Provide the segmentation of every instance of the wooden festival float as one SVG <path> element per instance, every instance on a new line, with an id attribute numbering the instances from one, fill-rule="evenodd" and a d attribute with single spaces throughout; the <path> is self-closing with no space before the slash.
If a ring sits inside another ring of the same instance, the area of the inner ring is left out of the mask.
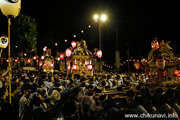
<path id="1" fill-rule="evenodd" d="M 179 82 L 180 70 L 179 71 L 180 65 L 180 59 L 177 57 L 176 57 L 172 51 L 172 49 L 169 45 L 170 42 L 164 42 L 164 40 L 161 41 L 160 44 L 158 43 L 157 39 L 153 40 L 151 43 L 152 50 L 148 53 L 148 59 L 142 59 L 142 65 L 147 76 L 148 75 L 149 77 L 149 81 L 147 81 L 151 84 L 162 86 L 175 86 L 180 83 Z M 139 61 L 136 61 L 134 64 L 137 70 L 141 68 L 141 65 Z"/>
<path id="2" fill-rule="evenodd" d="M 43 49 L 44 52 L 43 55 L 42 55 L 40 60 L 39 61 L 39 69 L 43 71 L 43 72 L 52 73 L 54 72 L 54 59 L 52 55 L 51 57 L 51 50 L 49 48 L 45 47 Z"/>
<path id="3" fill-rule="evenodd" d="M 72 47 L 69 47 L 65 52 L 65 67 L 68 75 L 69 74 L 78 74 L 82 75 L 83 74 L 89 76 L 93 76 L 95 72 L 96 62 L 96 56 L 100 58 L 101 56 L 102 58 L 102 51 L 97 49 L 96 48 L 94 53 L 93 53 L 87 49 L 86 41 L 84 40 L 82 40 L 77 42 L 73 41 L 71 43 Z"/>

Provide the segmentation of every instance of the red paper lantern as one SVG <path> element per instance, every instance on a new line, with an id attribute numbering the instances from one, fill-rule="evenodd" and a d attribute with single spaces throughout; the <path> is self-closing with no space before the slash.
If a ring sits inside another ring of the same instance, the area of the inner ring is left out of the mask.
<path id="1" fill-rule="evenodd" d="M 97 57 L 100 58 L 102 57 L 102 52 L 103 51 L 99 50 L 97 52 Z"/>
<path id="2" fill-rule="evenodd" d="M 92 70 L 92 65 L 88 65 L 88 70 Z"/>
<path id="3" fill-rule="evenodd" d="M 34 60 L 38 59 L 36 58 L 38 57 L 34 56 Z"/>
<path id="4" fill-rule="evenodd" d="M 77 70 L 77 65 L 73 65 L 72 69 L 73 67 L 73 70 Z"/>
<path id="5" fill-rule="evenodd" d="M 76 42 L 74 41 L 72 41 L 71 44 L 74 49 L 76 46 Z"/>
<path id="6" fill-rule="evenodd" d="M 28 58 L 27 63 L 31 63 L 31 60 L 29 59 Z"/>
<path id="7" fill-rule="evenodd" d="M 64 60 L 64 54 L 60 54 L 60 59 L 63 60 Z"/>
<path id="8" fill-rule="evenodd" d="M 165 61 L 163 57 L 162 59 L 157 58 L 156 61 L 156 67 L 159 69 L 164 69 L 165 65 Z"/>
<path id="9" fill-rule="evenodd" d="M 138 71 L 141 67 L 141 65 L 139 61 L 135 61 L 134 64 L 134 66 Z"/>
<path id="10" fill-rule="evenodd" d="M 155 51 L 159 49 L 159 44 L 157 40 L 153 41 L 152 40 L 151 45 L 152 49 Z"/>
<path id="11" fill-rule="evenodd" d="M 66 49 L 65 53 L 67 57 L 70 57 L 71 55 L 71 50 L 70 49 Z"/>
<path id="12" fill-rule="evenodd" d="M 42 61 L 45 57 L 46 56 L 41 56 Z"/>

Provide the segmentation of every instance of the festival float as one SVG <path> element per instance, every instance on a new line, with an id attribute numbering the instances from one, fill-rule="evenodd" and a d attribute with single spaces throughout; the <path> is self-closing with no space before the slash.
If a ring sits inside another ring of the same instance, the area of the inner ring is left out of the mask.
<path id="1" fill-rule="evenodd" d="M 49 48 L 45 47 L 44 46 L 43 51 L 44 51 L 42 57 L 41 55 L 41 59 L 39 61 L 39 69 L 43 71 L 43 72 L 52 73 L 54 72 L 54 59 L 52 55 L 51 57 L 51 50 Z"/>
<path id="2" fill-rule="evenodd" d="M 84 40 L 80 40 L 82 41 L 76 41 L 78 42 L 72 41 L 71 43 L 72 47 L 69 47 L 65 52 L 65 66 L 67 74 L 78 74 L 82 75 L 93 76 L 95 72 L 96 62 L 96 55 L 99 58 L 103 57 L 102 56 L 102 51 L 97 49 L 97 48 L 94 49 L 94 53 L 93 53 L 87 49 L 86 41 Z"/>
<path id="3" fill-rule="evenodd" d="M 145 73 L 149 76 L 149 83 L 162 86 L 174 86 L 178 84 L 179 84 L 178 79 L 180 76 L 180 69 L 179 71 L 180 65 L 180 59 L 174 55 L 174 54 L 172 51 L 173 48 L 169 46 L 170 41 L 165 43 L 163 39 L 160 43 L 160 45 L 157 39 L 156 37 L 151 43 L 151 50 L 148 54 L 148 59 L 142 59 L 141 64 L 139 61 L 135 61 L 134 64 L 135 68 L 138 69 L 144 69 Z"/>

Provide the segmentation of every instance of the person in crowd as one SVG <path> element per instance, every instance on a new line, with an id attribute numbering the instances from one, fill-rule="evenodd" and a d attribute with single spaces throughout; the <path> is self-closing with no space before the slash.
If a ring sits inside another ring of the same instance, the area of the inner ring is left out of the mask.
<path id="1" fill-rule="evenodd" d="M 147 111 L 142 105 L 138 104 L 137 100 L 136 102 L 136 97 L 137 97 L 134 91 L 133 90 L 129 90 L 128 92 L 127 90 L 126 96 L 127 94 L 126 101 L 130 111 L 136 114 L 138 114 L 149 113 Z"/>
<path id="2" fill-rule="evenodd" d="M 166 91 L 165 95 L 165 99 L 168 105 L 170 105 L 177 113 L 178 117 L 180 117 L 180 107 L 177 102 L 178 100 L 178 91 L 176 89 L 168 88 Z"/>
<path id="3" fill-rule="evenodd" d="M 121 85 L 125 82 L 123 82 L 123 78 L 119 75 L 118 74 L 116 78 L 117 80 L 117 86 Z"/>
<path id="4" fill-rule="evenodd" d="M 82 82 L 74 87 L 73 87 L 68 90 L 66 90 L 62 92 L 60 92 L 61 99 L 59 100 L 55 100 L 54 103 L 53 113 L 52 117 L 56 119 L 58 118 L 62 118 L 62 113 L 61 115 L 62 111 L 62 108 L 65 103 L 69 100 L 69 95 L 74 94 L 72 93 L 78 94 L 79 91 L 81 86 L 85 84 L 86 81 L 82 81 Z"/>
<path id="5" fill-rule="evenodd" d="M 62 116 L 64 120 L 81 120 L 80 117 L 80 112 L 82 111 L 79 111 L 79 106 L 77 101 L 73 101 L 71 100 L 69 101 L 63 105 L 62 110 Z"/>
<path id="6" fill-rule="evenodd" d="M 93 116 L 96 109 L 96 103 L 93 97 L 93 86 L 91 85 L 87 86 L 86 87 L 86 95 L 81 96 L 80 95 L 78 99 L 80 106 L 81 104 L 82 115 L 82 119 L 85 120 L 91 120 Z"/>
<path id="7" fill-rule="evenodd" d="M 42 102 L 44 98 L 37 92 L 36 92 L 32 94 L 30 99 L 31 99 L 32 102 L 34 106 L 33 105 L 32 120 L 51 120 L 52 111 L 53 105 L 51 104 L 49 108 L 45 111 L 41 106 L 42 106 L 43 102 Z"/>
<path id="8" fill-rule="evenodd" d="M 14 117 L 11 117 L 15 120 L 19 120 L 19 115 L 18 117 L 19 113 L 19 102 L 18 98 L 15 97 L 15 95 L 16 95 L 18 90 L 17 89 L 17 85 L 14 83 L 12 83 L 11 88 L 11 98 L 12 112 L 13 110 L 12 115 Z M 9 100 L 9 94 L 7 98 L 6 98 L 8 102 Z"/>
<path id="9" fill-rule="evenodd" d="M 141 95 L 142 95 L 141 99 L 140 103 L 141 102 L 143 107 L 147 110 L 148 113 L 153 114 L 159 114 L 159 113 L 156 107 L 154 105 L 153 107 L 152 101 L 152 97 L 153 97 L 151 93 L 150 92 L 149 88 L 145 88 L 141 89 Z"/>
<path id="10" fill-rule="evenodd" d="M 8 90 L 6 85 L 5 87 L 5 82 L 4 81 L 0 81 L 0 119 L 3 120 L 10 120 L 12 116 L 11 116 L 13 112 L 12 109 L 12 104 L 11 104 L 7 101 L 6 100 L 6 99 L 8 95 Z"/>
<path id="11" fill-rule="evenodd" d="M 177 112 L 166 102 L 165 97 L 165 91 L 161 88 L 160 87 L 156 89 L 153 97 L 153 105 L 157 108 L 158 112 L 164 114 L 164 113 L 169 114 L 173 114 L 177 115 Z"/>
<path id="12" fill-rule="evenodd" d="M 19 103 L 19 119 L 22 120 L 32 120 L 32 117 L 33 105 L 29 98 L 29 97 L 31 93 L 31 85 L 29 84 L 24 84 L 23 87 L 23 96 L 20 98 Z"/>

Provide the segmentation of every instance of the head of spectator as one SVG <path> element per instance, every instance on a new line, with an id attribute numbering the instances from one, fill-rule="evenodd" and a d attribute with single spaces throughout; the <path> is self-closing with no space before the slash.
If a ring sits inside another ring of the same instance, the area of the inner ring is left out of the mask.
<path id="1" fill-rule="evenodd" d="M 168 88 L 165 93 L 165 99 L 169 104 L 176 103 L 177 103 L 177 99 L 178 99 L 177 95 L 177 91 L 175 89 L 169 88 Z"/>
<path id="2" fill-rule="evenodd" d="M 158 87 L 160 88 L 155 89 L 153 96 L 153 100 L 152 98 L 153 102 L 153 105 L 157 108 L 159 108 L 162 103 L 164 103 L 164 96 L 165 92 L 162 88 Z"/>
<path id="3" fill-rule="evenodd" d="M 38 80 L 38 87 L 41 87 L 39 88 L 43 87 L 43 80 L 44 79 L 40 78 Z"/>
<path id="4" fill-rule="evenodd" d="M 36 106 L 40 106 L 42 103 L 43 97 L 41 96 L 42 95 L 37 92 L 36 92 L 32 94 L 31 93 L 30 99 L 32 103 Z"/>
<path id="5" fill-rule="evenodd" d="M 25 83 L 25 85 L 24 83 L 22 87 L 24 95 L 26 98 L 30 98 L 29 97 L 31 93 L 32 88 L 31 84 L 29 84 Z"/>
<path id="6" fill-rule="evenodd" d="M 127 95 L 126 100 L 127 104 L 129 107 L 133 107 L 134 106 L 136 102 L 135 101 L 135 97 L 136 95 L 134 91 L 132 90 L 130 90 L 126 92 L 126 97 Z"/>
<path id="7" fill-rule="evenodd" d="M 64 104 L 64 106 L 62 108 L 62 114 L 65 120 L 80 120 L 79 112 L 78 107 L 79 106 L 77 102 L 76 101 L 72 101 L 72 100 Z"/>
<path id="8" fill-rule="evenodd" d="M 86 86 L 86 95 L 92 96 L 93 94 L 93 87 L 90 83 L 90 85 Z"/>

